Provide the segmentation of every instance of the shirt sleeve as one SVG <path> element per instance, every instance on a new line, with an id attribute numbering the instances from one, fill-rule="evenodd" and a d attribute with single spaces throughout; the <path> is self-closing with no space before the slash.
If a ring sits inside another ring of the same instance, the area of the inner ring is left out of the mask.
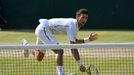
<path id="1" fill-rule="evenodd" d="M 72 22 L 71 22 L 68 29 L 67 33 L 69 41 L 76 42 L 77 32 L 76 24 Z"/>

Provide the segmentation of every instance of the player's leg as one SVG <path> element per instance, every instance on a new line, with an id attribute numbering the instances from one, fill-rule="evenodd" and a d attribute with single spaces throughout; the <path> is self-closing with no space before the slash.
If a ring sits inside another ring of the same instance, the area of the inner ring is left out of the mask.
<path id="1" fill-rule="evenodd" d="M 63 75 L 64 74 L 63 67 L 63 49 L 53 49 L 53 51 L 56 55 L 56 59 L 57 67 L 58 75 Z"/>
<path id="2" fill-rule="evenodd" d="M 63 75 L 65 73 L 63 72 L 63 50 L 62 49 L 53 50 L 56 55 L 57 72 L 58 71 L 58 75 Z M 44 37 L 40 37 L 40 39 L 45 43 L 45 41 L 44 40 L 47 38 L 44 38 Z M 39 53 L 39 50 L 35 52 L 36 54 Z M 51 41 L 48 42 L 50 44 L 51 43 L 52 44 L 52 42 Z M 43 39 L 45 39 L 43 40 Z M 56 44 L 58 44 L 56 43 Z M 48 41 L 48 40 L 47 40 Z M 38 56 L 38 55 L 37 56 Z M 41 58 L 40 58 L 41 59 Z"/>
<path id="3" fill-rule="evenodd" d="M 50 29 L 49 28 L 47 20 L 44 20 L 44 22 L 37 26 L 36 30 L 35 31 L 35 35 L 37 36 L 36 45 L 43 44 L 44 44 L 47 43 L 45 44 L 49 43 L 48 35 L 46 33 L 48 32 L 46 30 Z M 44 56 L 45 52 L 45 50 L 34 50 L 32 53 L 37 60 L 40 61 L 44 58 Z M 45 23 L 45 27 L 41 27 L 44 26 Z M 43 51 L 44 51 L 43 53 L 42 51 Z"/>
<path id="4" fill-rule="evenodd" d="M 53 48 L 53 51 L 56 55 L 56 59 L 57 67 L 58 75 L 64 75 L 63 66 L 63 49 L 56 49 L 54 50 Z M 59 44 L 55 38 L 49 30 L 48 31 L 46 30 L 47 33 L 45 34 L 49 36 L 46 38 L 49 38 L 49 42 L 46 43 L 51 44 Z"/>
<path id="5" fill-rule="evenodd" d="M 56 49 L 52 51 L 56 54 L 56 64 L 57 64 L 57 71 L 58 71 L 58 75 L 63 75 L 65 73 L 63 72 L 63 50 L 62 49 Z M 50 32 L 47 32 L 47 34 L 48 36 L 45 38 L 44 37 L 39 37 L 40 39 L 43 43 L 46 43 L 46 44 L 58 44 L 57 40 L 54 37 Z M 46 38 L 48 38 L 46 39 Z"/>
<path id="6" fill-rule="evenodd" d="M 42 36 L 37 36 L 45 45 L 45 43 L 48 44 L 58 44 L 58 42 L 57 41 L 49 30 L 50 29 L 46 28 L 43 30 L 39 31 L 41 35 Z M 63 75 L 63 66 L 62 68 L 63 64 L 63 50 L 59 49 L 57 50 L 53 50 L 55 54 L 56 52 L 56 59 L 57 67 L 58 75 Z"/>
<path id="7" fill-rule="evenodd" d="M 32 53 L 35 58 L 37 58 L 35 59 L 39 61 L 43 60 L 44 56 L 45 56 L 46 50 L 41 50 L 37 49 L 39 50 L 34 50 Z M 42 43 L 42 42 L 39 38 L 38 36 L 36 40 L 36 45 L 40 45 L 45 43 Z"/>

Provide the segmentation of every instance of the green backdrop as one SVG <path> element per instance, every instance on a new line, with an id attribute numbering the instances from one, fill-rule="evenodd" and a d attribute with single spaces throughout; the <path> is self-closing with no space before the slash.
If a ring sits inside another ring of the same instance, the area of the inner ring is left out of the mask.
<path id="1" fill-rule="evenodd" d="M 34 29 L 38 24 L 38 19 L 41 18 L 45 18 L 62 17 L 75 17 L 75 12 L 80 8 L 85 8 L 89 10 L 90 11 L 90 15 L 89 20 L 85 27 L 87 29 L 134 29 L 134 0 L 2 0 L 4 12 L 4 15 L 8 23 L 8 24 L 5 28 L 15 29 L 13 28 L 21 29 Z"/>

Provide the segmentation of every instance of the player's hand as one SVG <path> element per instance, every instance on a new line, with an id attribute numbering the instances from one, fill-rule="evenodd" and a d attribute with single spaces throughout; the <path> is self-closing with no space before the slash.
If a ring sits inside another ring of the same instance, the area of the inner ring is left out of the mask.
<path id="1" fill-rule="evenodd" d="M 98 34 L 96 33 L 91 33 L 89 37 L 89 40 L 92 41 L 96 40 L 98 38 Z"/>
<path id="2" fill-rule="evenodd" d="M 80 67 L 80 71 L 83 72 L 87 71 L 86 70 L 85 66 L 81 65 Z"/>

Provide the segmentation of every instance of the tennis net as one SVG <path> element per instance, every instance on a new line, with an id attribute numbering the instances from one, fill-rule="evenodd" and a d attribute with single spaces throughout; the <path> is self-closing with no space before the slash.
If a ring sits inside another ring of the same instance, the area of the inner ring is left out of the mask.
<path id="1" fill-rule="evenodd" d="M 68 45 L 70 44 L 54 45 L 31 45 L 27 46 L 15 45 L 0 45 L 0 75 L 57 75 L 55 56 L 55 55 L 51 49 L 64 49 L 63 62 L 64 72 L 67 73 L 74 73 L 78 75 L 86 75 L 86 73 L 82 72 L 80 72 L 77 64 L 71 53 L 70 49 L 73 48 L 77 48 L 80 54 L 80 56 L 82 63 L 86 66 L 90 66 L 88 65 L 93 64 L 97 67 L 99 74 L 100 75 L 134 75 L 134 43 L 96 43 L 94 44 L 74 44 Z M 35 59 L 32 54 L 32 51 L 35 49 L 46 50 L 46 53 L 44 59 L 40 62 L 35 60 Z M 24 57 L 23 52 L 24 49 L 28 49 L 30 53 L 29 52 L 29 57 Z"/>

